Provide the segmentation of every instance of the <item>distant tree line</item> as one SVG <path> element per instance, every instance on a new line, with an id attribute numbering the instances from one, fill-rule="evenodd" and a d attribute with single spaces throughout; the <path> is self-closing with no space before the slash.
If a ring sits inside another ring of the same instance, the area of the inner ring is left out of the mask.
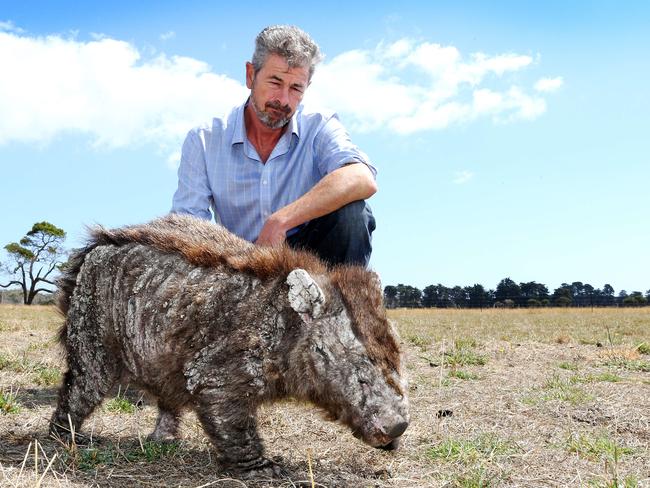
<path id="1" fill-rule="evenodd" d="M 487 290 L 481 285 L 447 287 L 441 284 L 430 285 L 421 290 L 416 287 L 402 284 L 385 286 L 384 291 L 385 304 L 389 308 L 500 308 L 525 307 L 529 308 L 555 306 L 566 307 L 646 306 L 650 304 L 650 289 L 643 293 L 638 291 L 628 292 L 622 289 L 617 295 L 614 289 L 609 283 L 600 288 L 594 288 L 591 284 L 581 282 L 563 283 L 550 294 L 546 285 L 532 281 L 517 283 L 509 278 L 504 278 L 497 284 L 496 289 Z"/>
<path id="2" fill-rule="evenodd" d="M 24 304 L 24 300 L 22 291 L 17 289 L 11 289 L 9 290 L 0 290 L 0 304 Z M 30 305 L 51 305 L 55 303 L 55 298 L 54 294 L 37 294 Z"/>

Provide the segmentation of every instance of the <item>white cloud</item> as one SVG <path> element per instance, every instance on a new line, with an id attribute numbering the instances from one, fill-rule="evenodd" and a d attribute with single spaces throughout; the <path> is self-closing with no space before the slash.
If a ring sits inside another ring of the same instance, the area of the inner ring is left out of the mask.
<path id="1" fill-rule="evenodd" d="M 466 170 L 464 170 L 455 173 L 453 181 L 456 184 L 463 184 L 467 182 L 474 177 L 474 173 L 470 171 Z"/>
<path id="2" fill-rule="evenodd" d="M 175 38 L 176 34 L 174 31 L 169 31 L 160 35 L 160 40 L 165 41 Z"/>
<path id="3" fill-rule="evenodd" d="M 188 129 L 240 103 L 247 95 L 246 87 L 234 79 L 213 72 L 207 64 L 197 59 L 161 54 L 147 56 L 130 43 L 98 35 L 85 42 L 59 35 L 36 37 L 25 35 L 9 21 L 0 24 L 0 64 L 4 73 L 0 77 L 0 145 L 11 141 L 44 143 L 65 133 L 84 133 L 96 147 L 118 147 L 149 143 L 157 144 L 167 155 L 177 150 Z M 318 68 L 305 101 L 337 110 L 352 130 L 363 131 L 388 130 L 402 134 L 446 128 L 450 125 L 469 122 L 482 117 L 501 122 L 533 119 L 544 113 L 547 104 L 539 93 L 532 95 L 508 76 L 533 64 L 532 57 L 508 53 L 491 56 L 476 52 L 465 59 L 456 47 L 403 39 L 390 44 L 382 44 L 371 50 L 352 50 L 339 54 Z M 546 91 L 561 78 L 539 80 L 537 90 Z M 174 35 L 171 30 L 160 38 Z"/>
<path id="4" fill-rule="evenodd" d="M 3 31 L 10 32 L 23 33 L 24 31 L 23 29 L 16 27 L 12 21 L 0 21 L 0 32 Z"/>
<path id="5" fill-rule="evenodd" d="M 555 91 L 560 88 L 563 84 L 563 77 L 557 77 L 555 78 L 543 78 L 536 82 L 534 86 L 535 90 L 542 92 L 551 92 Z"/>
<path id="6" fill-rule="evenodd" d="M 177 148 L 189 128 L 225 111 L 245 98 L 247 91 L 242 84 L 225 76 L 213 73 L 206 63 L 187 57 L 159 55 L 145 60 L 139 51 L 129 43 L 100 36 L 86 43 L 58 36 L 28 37 L 0 31 L 0 66 L 4 67 L 0 80 L 0 144 L 10 141 L 45 142 L 63 133 L 72 132 L 87 133 L 96 146 L 118 147 L 142 143 L 156 143 L 165 151 Z"/>
<path id="7" fill-rule="evenodd" d="M 181 153 L 180 149 L 175 151 L 171 152 L 168 156 L 166 160 L 167 166 L 171 169 L 177 169 L 181 158 Z"/>
<path id="8" fill-rule="evenodd" d="M 427 130 L 442 129 L 454 124 L 473 121 L 480 117 L 489 117 L 496 121 L 505 122 L 534 119 L 546 111 L 546 102 L 541 96 L 528 94 L 522 87 L 513 84 L 510 75 L 533 65 L 533 57 L 509 53 L 491 56 L 483 53 L 473 53 L 466 60 L 456 47 L 423 42 L 417 43 L 407 38 L 390 44 L 380 44 L 375 50 L 355 50 L 340 54 L 317 69 L 307 100 L 317 105 L 334 107 L 355 130 L 362 131 L 387 129 L 403 134 Z"/>

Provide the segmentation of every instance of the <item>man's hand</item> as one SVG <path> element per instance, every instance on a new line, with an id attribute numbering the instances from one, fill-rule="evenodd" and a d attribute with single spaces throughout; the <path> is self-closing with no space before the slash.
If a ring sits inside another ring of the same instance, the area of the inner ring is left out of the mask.
<path id="1" fill-rule="evenodd" d="M 283 243 L 286 239 L 286 233 L 289 229 L 275 216 L 277 215 L 273 213 L 265 223 L 255 243 L 257 245 L 274 247 Z"/>
<path id="2" fill-rule="evenodd" d="M 373 195 L 377 190 L 373 175 L 367 166 L 361 163 L 354 163 L 342 167 L 325 176 L 312 189 L 297 200 L 273 213 L 265 223 L 255 243 L 259 245 L 270 246 L 277 246 L 286 240 L 286 232 L 290 229 L 311 220 L 332 212 L 353 201 L 366 199 Z"/>

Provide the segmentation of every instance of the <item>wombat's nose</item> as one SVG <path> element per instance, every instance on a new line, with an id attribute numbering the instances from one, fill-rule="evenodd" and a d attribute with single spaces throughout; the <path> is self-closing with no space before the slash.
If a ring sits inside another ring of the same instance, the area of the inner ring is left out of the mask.
<path id="1" fill-rule="evenodd" d="M 409 425 L 407 421 L 403 421 L 390 426 L 386 426 L 383 430 L 386 435 L 394 439 L 397 438 L 403 434 Z"/>

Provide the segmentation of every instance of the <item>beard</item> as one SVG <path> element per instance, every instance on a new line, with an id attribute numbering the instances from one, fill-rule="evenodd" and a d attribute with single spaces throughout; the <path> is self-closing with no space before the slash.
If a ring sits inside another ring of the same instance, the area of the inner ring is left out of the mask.
<path id="1" fill-rule="evenodd" d="M 253 92 L 251 95 L 251 102 L 254 110 L 259 119 L 262 123 L 264 125 L 270 129 L 278 129 L 287 125 L 291 118 L 291 108 L 287 105 L 282 105 L 278 100 L 267 102 L 265 104 L 264 109 L 259 108 L 255 100 Z"/>

